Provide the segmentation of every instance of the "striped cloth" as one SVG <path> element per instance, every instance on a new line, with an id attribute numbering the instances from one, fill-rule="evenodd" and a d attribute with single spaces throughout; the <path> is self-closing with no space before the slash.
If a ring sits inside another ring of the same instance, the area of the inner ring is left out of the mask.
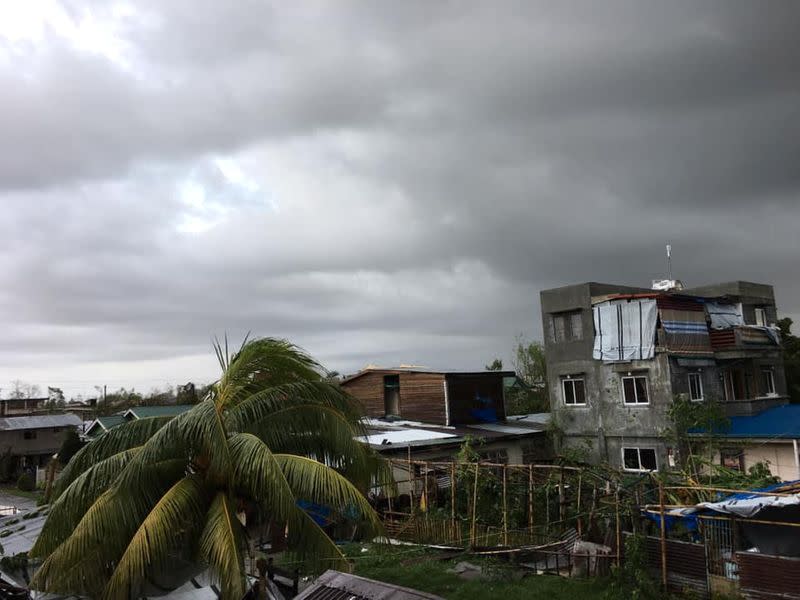
<path id="1" fill-rule="evenodd" d="M 684 355 L 713 355 L 703 304 L 690 299 L 677 298 L 670 296 L 658 297 L 659 316 L 664 335 L 664 342 L 667 349 L 670 353 Z"/>

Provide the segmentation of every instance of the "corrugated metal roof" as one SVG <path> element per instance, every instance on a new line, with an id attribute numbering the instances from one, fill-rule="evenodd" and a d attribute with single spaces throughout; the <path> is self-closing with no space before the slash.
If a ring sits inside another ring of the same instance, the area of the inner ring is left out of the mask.
<path id="1" fill-rule="evenodd" d="M 458 437 L 454 434 L 422 429 L 401 429 L 381 432 L 361 437 L 360 441 L 375 445 L 396 444 L 428 440 L 433 440 Z"/>
<path id="2" fill-rule="evenodd" d="M 126 411 L 124 417 L 131 415 L 138 419 L 150 417 L 175 416 L 183 413 L 193 408 L 196 405 L 186 404 L 180 405 L 141 406 L 137 407 L 133 407 Z"/>
<path id="3" fill-rule="evenodd" d="M 82 421 L 80 417 L 74 414 L 67 413 L 65 414 L 25 416 L 0 418 L 0 431 L 53 428 L 58 427 L 77 427 L 81 425 Z"/>
<path id="4" fill-rule="evenodd" d="M 295 598 L 296 600 L 445 600 L 438 596 L 415 590 L 336 571 L 330 570 L 321 575 L 318 579 Z"/>
<path id="5" fill-rule="evenodd" d="M 752 416 L 735 416 L 730 418 L 730 426 L 728 430 L 715 432 L 714 435 L 732 438 L 758 438 L 781 439 L 800 439 L 800 404 L 788 404 L 782 406 L 774 407 Z M 698 434 L 706 433 L 701 430 L 692 430 L 691 433 Z"/>

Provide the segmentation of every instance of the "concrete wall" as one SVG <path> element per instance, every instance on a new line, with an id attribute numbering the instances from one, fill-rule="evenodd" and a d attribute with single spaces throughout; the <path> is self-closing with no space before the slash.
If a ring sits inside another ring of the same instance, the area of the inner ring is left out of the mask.
<path id="1" fill-rule="evenodd" d="M 744 467 L 746 471 L 758 463 L 767 463 L 772 474 L 784 481 L 788 481 L 800 479 L 800 473 L 795 465 L 794 448 L 791 440 L 772 441 L 768 440 L 753 440 L 746 443 L 731 443 L 730 448 L 740 448 L 744 456 Z M 720 453 L 716 452 L 713 459 L 716 464 L 720 464 Z"/>
<path id="2" fill-rule="evenodd" d="M 611 294 L 651 292 L 648 288 L 638 288 L 597 283 L 583 283 L 540 292 L 551 410 L 554 423 L 562 433 L 561 440 L 562 448 L 579 449 L 593 462 L 607 462 L 614 466 L 621 466 L 621 448 L 629 447 L 655 448 L 659 467 L 668 465 L 668 443 L 664 435 L 670 423 L 667 413 L 676 394 L 689 394 L 688 372 L 701 373 L 705 400 L 723 401 L 724 395 L 720 365 L 682 366 L 659 347 L 653 360 L 613 364 L 603 363 L 592 358 L 593 338 L 592 299 Z M 746 322 L 754 322 L 754 306 L 766 306 L 768 319 L 774 322 L 776 315 L 772 286 L 747 282 L 737 281 L 686 290 L 687 295 L 714 297 L 726 296 L 742 302 Z M 751 414 L 781 403 L 786 390 L 782 360 L 779 351 L 748 350 L 740 353 L 733 353 L 730 358 L 749 361 L 756 375 L 762 365 L 773 367 L 777 397 L 746 400 L 746 406 L 734 403 L 727 407 L 730 414 Z M 620 379 L 629 372 L 647 375 L 650 403 L 644 406 L 624 405 Z M 583 338 L 555 343 L 552 314 L 580 310 Z M 567 406 L 563 401 L 562 378 L 568 375 L 584 379 L 587 406 Z"/>
<path id="3" fill-rule="evenodd" d="M 11 448 L 12 455 L 17 456 L 27 456 L 47 454 L 53 454 L 59 450 L 66 434 L 66 428 L 56 428 L 60 431 L 56 431 L 52 428 L 32 430 L 36 432 L 36 439 L 25 439 L 24 432 L 20 430 L 4 431 L 0 431 L 0 451 L 5 452 L 7 448 Z"/>

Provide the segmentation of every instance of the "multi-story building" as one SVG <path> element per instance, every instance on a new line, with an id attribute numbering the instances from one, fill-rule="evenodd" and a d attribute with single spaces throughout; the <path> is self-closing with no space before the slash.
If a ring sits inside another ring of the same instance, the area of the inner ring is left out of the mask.
<path id="1" fill-rule="evenodd" d="M 671 466 L 676 456 L 666 433 L 671 426 L 668 410 L 679 394 L 698 402 L 713 400 L 721 402 L 728 416 L 752 416 L 788 401 L 778 334 L 775 324 L 777 317 L 772 286 L 738 281 L 695 288 L 658 290 L 590 282 L 540 292 L 552 417 L 564 447 L 581 449 L 592 462 L 602 462 L 631 471 L 647 471 Z"/>

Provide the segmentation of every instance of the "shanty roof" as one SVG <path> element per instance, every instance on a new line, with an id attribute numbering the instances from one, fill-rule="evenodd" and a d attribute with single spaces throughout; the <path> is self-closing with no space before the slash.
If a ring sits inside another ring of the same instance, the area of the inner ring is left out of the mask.
<path id="1" fill-rule="evenodd" d="M 144 406 L 132 407 L 125 412 L 123 416 L 127 419 L 132 417 L 138 419 L 150 417 L 175 416 L 183 413 L 193 408 L 196 405 L 188 404 L 182 404 L 180 405 L 170 405 Z"/>
<path id="2" fill-rule="evenodd" d="M 92 435 L 94 432 L 99 434 L 123 423 L 127 420 L 121 415 L 109 415 L 111 416 L 98 417 L 90 424 L 86 431 L 86 435 Z"/>
<path id="3" fill-rule="evenodd" d="M 730 418 L 730 427 L 723 431 L 715 431 L 713 435 L 734 438 L 800 439 L 800 404 L 789 404 L 781 406 L 770 408 L 756 415 L 746 416 L 735 416 Z M 706 434 L 701 430 L 691 430 L 692 434 Z"/>
<path id="4" fill-rule="evenodd" d="M 0 418 L 0 431 L 39 429 L 63 427 L 77 427 L 81 425 L 82 421 L 79 416 L 69 413 L 61 414 L 26 416 Z"/>
<path id="5" fill-rule="evenodd" d="M 343 378 L 341 383 L 345 383 L 370 373 L 398 374 L 401 373 L 421 373 L 443 375 L 463 375 L 500 376 L 504 378 L 515 378 L 517 374 L 513 371 L 462 370 L 454 369 L 436 369 L 423 366 L 409 365 L 402 365 L 395 367 L 381 367 L 373 365 L 369 365 L 357 373 Z"/>
<path id="6" fill-rule="evenodd" d="M 437 600 L 445 600 L 441 597 L 411 589 L 394 585 L 332 570 L 328 570 L 313 583 L 295 598 L 295 600 Z"/>

